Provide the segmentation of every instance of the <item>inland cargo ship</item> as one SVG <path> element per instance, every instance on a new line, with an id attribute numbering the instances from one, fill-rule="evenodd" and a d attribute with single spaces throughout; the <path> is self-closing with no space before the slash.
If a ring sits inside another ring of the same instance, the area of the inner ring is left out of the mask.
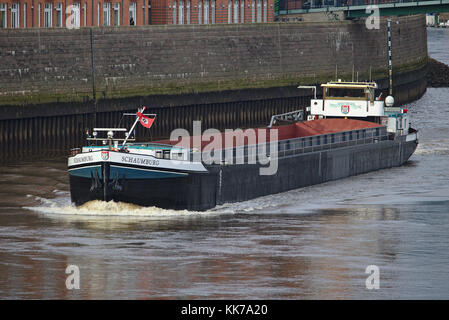
<path id="1" fill-rule="evenodd" d="M 88 145 L 72 150 L 68 159 L 71 199 L 76 206 L 92 200 L 119 201 L 163 208 L 203 211 L 225 203 L 242 201 L 382 169 L 400 166 L 406 162 L 416 149 L 418 142 L 417 131 L 410 126 L 408 109 L 393 107 L 395 101 L 390 95 L 383 100 L 375 95 L 377 85 L 373 82 L 347 82 L 335 81 L 321 85 L 323 92 L 321 99 L 314 98 L 307 109 L 273 116 L 269 126 L 264 128 L 219 132 L 209 132 L 180 139 L 140 143 L 130 140 L 131 130 L 116 128 L 94 128 L 88 139 Z M 139 122 L 149 128 L 156 115 L 146 115 L 140 109 L 133 127 Z"/>

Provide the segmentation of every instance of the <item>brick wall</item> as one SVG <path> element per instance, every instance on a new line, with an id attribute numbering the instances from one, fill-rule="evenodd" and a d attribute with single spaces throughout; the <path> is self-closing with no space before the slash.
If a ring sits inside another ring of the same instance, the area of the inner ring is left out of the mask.
<path id="1" fill-rule="evenodd" d="M 359 73 L 359 79 L 366 78 L 370 70 L 374 77 L 385 77 L 387 61 L 385 22 L 383 18 L 380 30 L 366 30 L 364 21 L 354 21 L 315 23 L 282 23 L 222 25 L 146 26 L 111 28 L 92 28 L 96 98 L 123 97 L 227 90 L 231 89 L 273 87 L 319 82 L 334 78 L 336 69 L 340 78 L 349 80 L 353 69 Z M 91 54 L 91 28 L 82 28 L 77 30 L 49 29 L 0 30 L 0 105 L 40 103 L 54 101 L 80 101 L 93 97 L 93 73 Z M 393 29 L 393 57 L 394 73 L 421 67 L 427 57 L 427 40 L 424 15 L 394 18 Z"/>

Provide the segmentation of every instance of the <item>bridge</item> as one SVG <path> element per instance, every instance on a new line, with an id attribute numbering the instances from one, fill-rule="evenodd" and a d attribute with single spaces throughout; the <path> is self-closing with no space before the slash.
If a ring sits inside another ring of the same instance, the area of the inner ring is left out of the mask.
<path id="1" fill-rule="evenodd" d="M 279 0 L 277 15 L 299 14 L 325 12 L 330 13 L 343 12 L 345 19 L 351 19 L 370 16 L 373 12 L 371 6 L 376 6 L 379 10 L 380 16 L 397 16 L 419 14 L 449 12 L 449 0 L 424 0 L 420 1 L 408 0 Z"/>

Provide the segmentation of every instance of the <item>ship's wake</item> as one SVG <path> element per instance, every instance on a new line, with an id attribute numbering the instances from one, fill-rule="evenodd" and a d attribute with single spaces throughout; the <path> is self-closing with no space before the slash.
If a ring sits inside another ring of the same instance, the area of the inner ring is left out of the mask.
<path id="1" fill-rule="evenodd" d="M 415 152 L 415 154 L 420 155 L 449 155 L 449 139 L 434 139 L 436 140 L 429 141 L 419 142 L 418 146 Z"/>
<path id="2" fill-rule="evenodd" d="M 109 202 L 97 200 L 90 201 L 80 206 L 76 206 L 70 202 L 70 197 L 68 192 L 54 191 L 58 195 L 54 198 L 50 199 L 37 196 L 34 197 L 38 205 L 23 207 L 26 209 L 36 212 L 49 215 L 70 216 L 87 216 L 120 217 L 142 217 L 149 218 L 153 217 L 188 216 L 203 214 L 203 212 L 199 212 L 183 210 L 175 210 L 163 209 L 155 207 L 142 207 L 134 204 L 110 201 Z M 28 197 L 33 197 L 32 195 L 28 195 Z"/>

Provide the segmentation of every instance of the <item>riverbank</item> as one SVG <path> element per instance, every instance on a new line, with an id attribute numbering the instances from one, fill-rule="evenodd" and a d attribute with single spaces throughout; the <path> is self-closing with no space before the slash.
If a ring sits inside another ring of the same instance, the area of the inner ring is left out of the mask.
<path id="1" fill-rule="evenodd" d="M 58 28 L 0 29 L 0 61 L 0 106 L 33 106 L 53 103 L 94 104 L 101 100 L 116 99 L 116 105 L 123 103 L 119 99 L 133 99 L 137 97 L 148 102 L 156 97 L 164 97 L 163 103 L 151 104 L 156 107 L 169 106 L 180 106 L 186 95 L 199 94 L 202 103 L 204 96 L 215 92 L 255 90 L 321 83 L 338 78 L 347 80 L 353 78 L 378 80 L 388 76 L 387 63 L 386 18 L 382 16 L 379 29 L 366 29 L 364 21 L 337 21 L 282 23 L 141 26 L 116 28 L 100 27 L 73 29 Z M 424 15 L 397 17 L 398 24 L 392 28 L 394 75 L 421 69 L 427 62 L 427 35 Z M 210 99 L 207 103 L 221 103 Z"/>
<path id="2" fill-rule="evenodd" d="M 443 63 L 431 58 L 429 58 L 428 66 L 427 79 L 428 87 L 449 87 L 449 66 Z"/>
<path id="3" fill-rule="evenodd" d="M 348 21 L 235 25 L 147 26 L 132 28 L 82 28 L 74 31 L 56 28 L 21 30 L 0 30 L 0 46 L 9 49 L 1 52 L 0 81 L 0 159 L 14 160 L 26 154 L 35 156 L 48 152 L 62 154 L 84 142 L 86 129 L 97 127 L 113 127 L 119 123 L 123 112 L 135 112 L 137 107 L 144 105 L 159 116 L 151 131 L 151 139 L 167 138 L 175 128 L 191 130 L 193 120 L 201 120 L 203 129 L 214 128 L 218 129 L 266 126 L 272 115 L 305 108 L 312 97 L 311 90 L 298 90 L 297 85 L 317 85 L 338 78 L 344 80 L 356 79 L 376 81 L 385 98 L 389 87 L 387 64 L 386 18 L 382 17 L 380 30 L 367 30 L 362 21 Z M 393 93 L 397 104 L 404 104 L 418 99 L 425 93 L 427 85 L 427 34 L 424 15 L 398 17 L 401 26 L 394 25 L 392 32 L 393 49 Z M 136 136 L 150 140 L 148 131 L 138 128 Z M 126 127 L 131 127 L 132 123 L 121 123 Z"/>

